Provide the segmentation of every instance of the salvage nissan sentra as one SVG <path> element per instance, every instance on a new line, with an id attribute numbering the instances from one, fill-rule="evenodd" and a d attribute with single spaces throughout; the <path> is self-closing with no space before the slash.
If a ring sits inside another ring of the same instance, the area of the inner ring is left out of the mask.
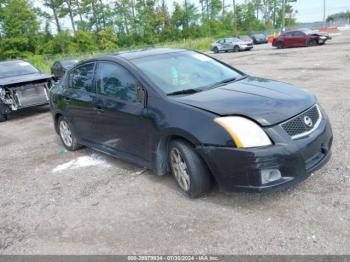
<path id="1" fill-rule="evenodd" d="M 163 175 L 172 172 L 180 188 L 190 197 L 195 197 L 209 191 L 215 182 L 224 191 L 240 190 L 253 191 L 261 191 L 284 188 L 303 180 L 313 172 L 326 164 L 331 157 L 332 134 L 331 127 L 326 114 L 313 95 L 308 92 L 288 84 L 249 76 L 226 64 L 203 54 L 192 51 L 179 49 L 150 49 L 138 51 L 127 52 L 85 60 L 79 63 L 68 72 L 60 83 L 50 90 L 50 102 L 56 131 L 60 136 L 64 146 L 69 150 L 76 150 L 82 145 L 125 159 L 154 170 L 156 174 Z"/>

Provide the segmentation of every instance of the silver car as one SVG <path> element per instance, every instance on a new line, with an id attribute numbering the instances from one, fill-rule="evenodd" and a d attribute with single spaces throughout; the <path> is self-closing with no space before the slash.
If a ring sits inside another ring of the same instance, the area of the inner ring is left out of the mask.
<path id="1" fill-rule="evenodd" d="M 250 50 L 253 48 L 253 44 L 250 42 L 245 41 L 237 38 L 231 37 L 232 38 L 227 38 L 221 39 L 213 43 L 210 48 L 212 52 L 218 53 L 222 51 L 228 52 L 229 51 L 240 52 L 238 51 Z"/>

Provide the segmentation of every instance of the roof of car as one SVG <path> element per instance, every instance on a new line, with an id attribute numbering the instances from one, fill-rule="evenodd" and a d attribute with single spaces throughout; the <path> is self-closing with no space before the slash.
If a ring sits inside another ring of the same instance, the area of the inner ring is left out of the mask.
<path id="1" fill-rule="evenodd" d="M 1 64 L 10 63 L 15 63 L 18 62 L 16 63 L 25 62 L 24 60 L 23 60 L 12 60 L 8 61 L 0 61 Z"/>
<path id="2" fill-rule="evenodd" d="M 131 50 L 127 51 L 123 51 L 108 55 L 105 55 L 88 59 L 80 61 L 78 64 L 95 61 L 99 59 L 111 59 L 120 57 L 129 60 L 151 56 L 162 54 L 172 53 L 179 52 L 189 51 L 188 49 L 168 48 L 146 48 L 148 49 Z"/>
<path id="3" fill-rule="evenodd" d="M 135 59 L 143 57 L 152 56 L 162 54 L 178 52 L 187 51 L 186 49 L 168 48 L 148 48 L 144 49 L 134 50 L 124 51 L 118 52 L 111 55 L 108 55 L 108 57 L 121 57 L 126 59 L 129 60 Z"/>

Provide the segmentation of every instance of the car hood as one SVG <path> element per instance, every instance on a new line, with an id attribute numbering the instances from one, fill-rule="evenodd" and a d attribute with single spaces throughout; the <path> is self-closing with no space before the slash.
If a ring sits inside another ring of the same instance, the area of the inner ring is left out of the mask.
<path id="1" fill-rule="evenodd" d="M 0 78 L 0 86 L 12 85 L 17 84 L 28 82 L 36 81 L 41 80 L 47 80 L 51 79 L 51 76 L 48 75 L 43 73 L 35 73 L 33 74 L 24 75 L 18 76 L 14 76 L 2 78 Z"/>
<path id="2" fill-rule="evenodd" d="M 270 126 L 284 121 L 302 112 L 316 103 L 316 99 L 314 95 L 304 90 L 285 83 L 260 78 L 249 77 L 220 87 L 186 96 L 178 96 L 174 98 L 180 102 L 194 107 L 208 111 L 221 116 L 230 115 L 241 115 L 253 119 L 263 126 Z"/>

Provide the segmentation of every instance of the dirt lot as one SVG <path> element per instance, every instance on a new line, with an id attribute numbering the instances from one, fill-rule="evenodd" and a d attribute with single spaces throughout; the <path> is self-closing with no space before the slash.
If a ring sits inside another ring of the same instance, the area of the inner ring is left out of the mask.
<path id="1" fill-rule="evenodd" d="M 334 134 L 333 158 L 327 166 L 299 185 L 285 192 L 262 194 L 233 193 L 227 194 L 216 191 L 202 198 L 195 200 L 188 199 L 179 192 L 171 176 L 159 177 L 138 167 L 86 149 L 73 153 L 65 151 L 53 129 L 50 112 L 45 108 L 25 111 L 12 116 L 11 120 L 0 125 L 0 253 L 5 254 L 120 254 L 141 253 L 145 254 L 194 253 L 229 254 L 350 254 L 350 39 L 350 33 L 335 36 L 327 45 L 318 47 L 277 50 L 267 45 L 259 46 L 248 52 L 219 54 L 215 56 L 250 74 L 292 83 L 305 88 L 315 93 L 331 118 Z"/>

